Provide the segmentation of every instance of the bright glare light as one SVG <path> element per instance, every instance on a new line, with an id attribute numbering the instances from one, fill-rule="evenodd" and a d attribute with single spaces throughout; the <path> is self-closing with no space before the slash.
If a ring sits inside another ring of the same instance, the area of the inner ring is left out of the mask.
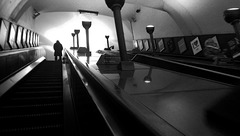
<path id="1" fill-rule="evenodd" d="M 110 19 L 106 16 L 95 16 L 91 18 L 88 17 L 90 16 L 82 15 L 75 15 L 73 18 L 67 21 L 62 25 L 51 29 L 47 31 L 44 35 L 47 38 L 52 42 L 55 43 L 57 39 L 61 42 L 64 47 L 69 49 L 73 44 L 73 40 L 72 33 L 74 33 L 74 29 L 80 29 L 79 38 L 79 46 L 82 47 L 86 47 L 86 34 L 85 30 L 82 25 L 82 21 L 89 21 L 93 22 L 89 30 L 89 37 L 90 51 L 92 52 L 96 52 L 97 50 L 106 48 L 107 46 L 106 38 L 105 37 L 106 33 L 110 36 L 109 41 L 111 45 L 111 39 L 116 39 L 115 35 L 117 35 L 112 31 L 115 30 L 109 27 L 114 27 L 114 24 L 106 24 L 100 19 L 106 20 Z M 78 41 L 75 38 L 75 47 L 77 46 L 76 42 Z M 114 21 L 108 21 L 109 23 L 113 22 L 114 23 Z"/>
<path id="2" fill-rule="evenodd" d="M 135 39 L 133 42 L 134 47 L 137 48 L 138 47 L 137 42 Z"/>
<path id="3" fill-rule="evenodd" d="M 153 27 L 155 26 L 152 25 L 147 25 L 148 28 Z"/>
<path id="4" fill-rule="evenodd" d="M 230 8 L 227 10 L 238 10 L 240 8 Z"/>
<path id="5" fill-rule="evenodd" d="M 151 82 L 152 81 L 148 80 L 143 81 L 148 84 L 151 83 Z"/>

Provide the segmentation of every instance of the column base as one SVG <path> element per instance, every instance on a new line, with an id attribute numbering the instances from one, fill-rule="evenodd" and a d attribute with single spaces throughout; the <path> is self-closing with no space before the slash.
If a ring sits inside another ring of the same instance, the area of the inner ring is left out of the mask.
<path id="1" fill-rule="evenodd" d="M 70 47 L 70 49 L 74 49 L 72 50 L 78 49 L 78 47 Z"/>
<path id="2" fill-rule="evenodd" d="M 86 52 L 86 56 L 91 56 L 91 52 L 89 51 L 90 52 Z"/>

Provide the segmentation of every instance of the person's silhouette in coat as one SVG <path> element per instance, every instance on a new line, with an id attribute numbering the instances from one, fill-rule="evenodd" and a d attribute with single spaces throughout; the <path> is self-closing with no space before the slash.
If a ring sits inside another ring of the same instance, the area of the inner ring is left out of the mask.
<path id="1" fill-rule="evenodd" d="M 60 62 L 62 58 L 62 52 L 63 48 L 61 43 L 57 40 L 53 47 L 55 52 L 54 51 L 55 60 L 56 62 L 58 55 L 59 57 Z"/>

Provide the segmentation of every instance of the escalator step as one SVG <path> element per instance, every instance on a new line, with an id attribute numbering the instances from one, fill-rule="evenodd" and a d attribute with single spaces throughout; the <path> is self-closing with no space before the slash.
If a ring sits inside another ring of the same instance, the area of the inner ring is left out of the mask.
<path id="1" fill-rule="evenodd" d="M 63 124 L 53 124 L 53 125 L 37 126 L 30 127 L 16 128 L 6 129 L 0 130 L 0 134 L 3 135 L 15 135 L 13 136 L 20 135 L 25 135 L 23 136 L 30 135 L 35 135 L 33 136 L 40 135 L 46 135 L 51 134 L 58 135 L 62 135 L 63 131 Z"/>
<path id="2" fill-rule="evenodd" d="M 4 106 L 9 105 L 30 105 L 43 104 L 58 103 L 62 103 L 63 99 L 61 98 L 62 99 L 56 98 L 58 99 L 38 99 L 37 101 L 33 99 L 29 100 L 19 100 L 21 101 L 17 100 L 13 101 L 14 100 L 9 100 L 3 103 L 6 103 L 2 106 L 6 105 Z"/>
<path id="3" fill-rule="evenodd" d="M 19 83 L 16 87 L 14 87 L 6 97 L 0 104 L 0 136 L 9 135 L 46 135 L 50 134 L 55 135 L 63 135 L 63 98 L 62 75 L 61 64 L 53 61 L 44 61 L 38 66 L 21 81 Z"/>
<path id="4" fill-rule="evenodd" d="M 29 87 L 25 86 L 18 88 L 21 89 L 33 89 L 31 90 L 36 89 L 62 89 L 62 86 L 58 86 L 54 85 L 56 86 L 33 86 Z"/>
<path id="5" fill-rule="evenodd" d="M 24 119 L 28 118 L 37 117 L 49 116 L 49 117 L 58 115 L 62 115 L 62 112 L 52 112 L 50 113 L 43 113 L 31 114 L 17 115 L 12 115 L 0 116 L 0 121 L 4 119 L 9 119 L 22 118 L 26 118 Z"/>
<path id="6" fill-rule="evenodd" d="M 34 86 L 32 87 L 37 86 L 59 86 L 63 83 L 56 81 L 54 82 L 44 82 L 30 83 L 24 83 L 23 86 L 32 86 L 30 87 Z"/>
<path id="7" fill-rule="evenodd" d="M 23 115 L 36 114 L 42 114 L 54 112 L 63 112 L 62 106 L 54 106 L 50 107 L 51 106 L 47 107 L 40 107 L 24 108 L 20 108 L 12 109 L 14 108 L 4 109 L 0 109 L 2 110 L 0 114 L 0 116 L 19 116 Z M 0 124 L 2 123 L 1 121 Z M 4 125 L 3 123 L 2 125 Z M 37 122 L 36 123 L 37 125 Z"/>
<path id="8" fill-rule="evenodd" d="M 20 92 L 15 92 L 13 95 L 13 97 L 40 97 L 55 96 L 61 96 L 63 92 L 59 91 L 36 91 L 38 92 L 34 91 L 18 91 Z"/>
<path id="9" fill-rule="evenodd" d="M 63 115 L 59 114 L 61 115 L 47 116 L 35 116 L 27 118 L 11 118 L 1 119 L 1 122 L 5 124 L 5 125 L 1 127 L 1 130 L 8 129 L 17 128 L 26 127 L 41 126 L 39 125 L 43 126 L 55 124 L 61 124 L 64 122 L 60 120 L 62 119 L 60 118 L 63 118 Z"/>
<path id="10" fill-rule="evenodd" d="M 21 105 L 23 104 L 19 105 L 14 105 L 2 106 L 1 109 L 6 109 L 13 108 L 17 109 L 15 108 L 31 108 L 35 107 L 33 108 L 40 107 L 47 107 L 56 106 L 60 106 L 64 104 L 61 103 L 52 103 L 48 104 L 41 104 L 27 105 Z"/>

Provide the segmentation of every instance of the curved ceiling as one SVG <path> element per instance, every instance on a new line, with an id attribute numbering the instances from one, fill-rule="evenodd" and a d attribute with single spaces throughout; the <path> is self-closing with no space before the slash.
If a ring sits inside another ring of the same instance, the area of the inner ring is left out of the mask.
<path id="1" fill-rule="evenodd" d="M 35 9 L 39 12 L 41 13 L 46 12 L 78 12 L 79 9 L 84 10 L 95 11 L 99 12 L 99 14 L 110 16 L 113 16 L 113 14 L 111 10 L 109 9 L 105 3 L 105 0 L 30 0 L 33 7 Z M 133 13 L 137 10 L 138 6 L 130 3 L 125 3 L 125 4 L 122 10 L 122 15 L 123 19 L 128 19 L 133 16 Z"/>
<path id="2" fill-rule="evenodd" d="M 223 11 L 229 7 L 240 6 L 240 1 L 238 0 L 179 0 L 125 0 L 125 4 L 121 11 L 123 20 L 129 20 L 133 18 L 136 14 L 136 10 L 142 7 L 147 7 L 153 10 L 160 10 L 166 12 L 171 16 L 183 33 L 185 35 L 200 34 L 204 33 L 205 30 L 209 29 L 207 25 L 208 23 L 211 28 L 220 21 L 223 20 L 222 17 Z M 109 16 L 113 16 L 112 12 L 105 3 L 105 0 L 29 0 L 29 1 L 34 9 L 41 13 L 46 12 L 78 12 L 79 9 L 85 10 L 96 11 L 100 14 Z M 219 24 L 224 25 L 223 21 Z"/>

